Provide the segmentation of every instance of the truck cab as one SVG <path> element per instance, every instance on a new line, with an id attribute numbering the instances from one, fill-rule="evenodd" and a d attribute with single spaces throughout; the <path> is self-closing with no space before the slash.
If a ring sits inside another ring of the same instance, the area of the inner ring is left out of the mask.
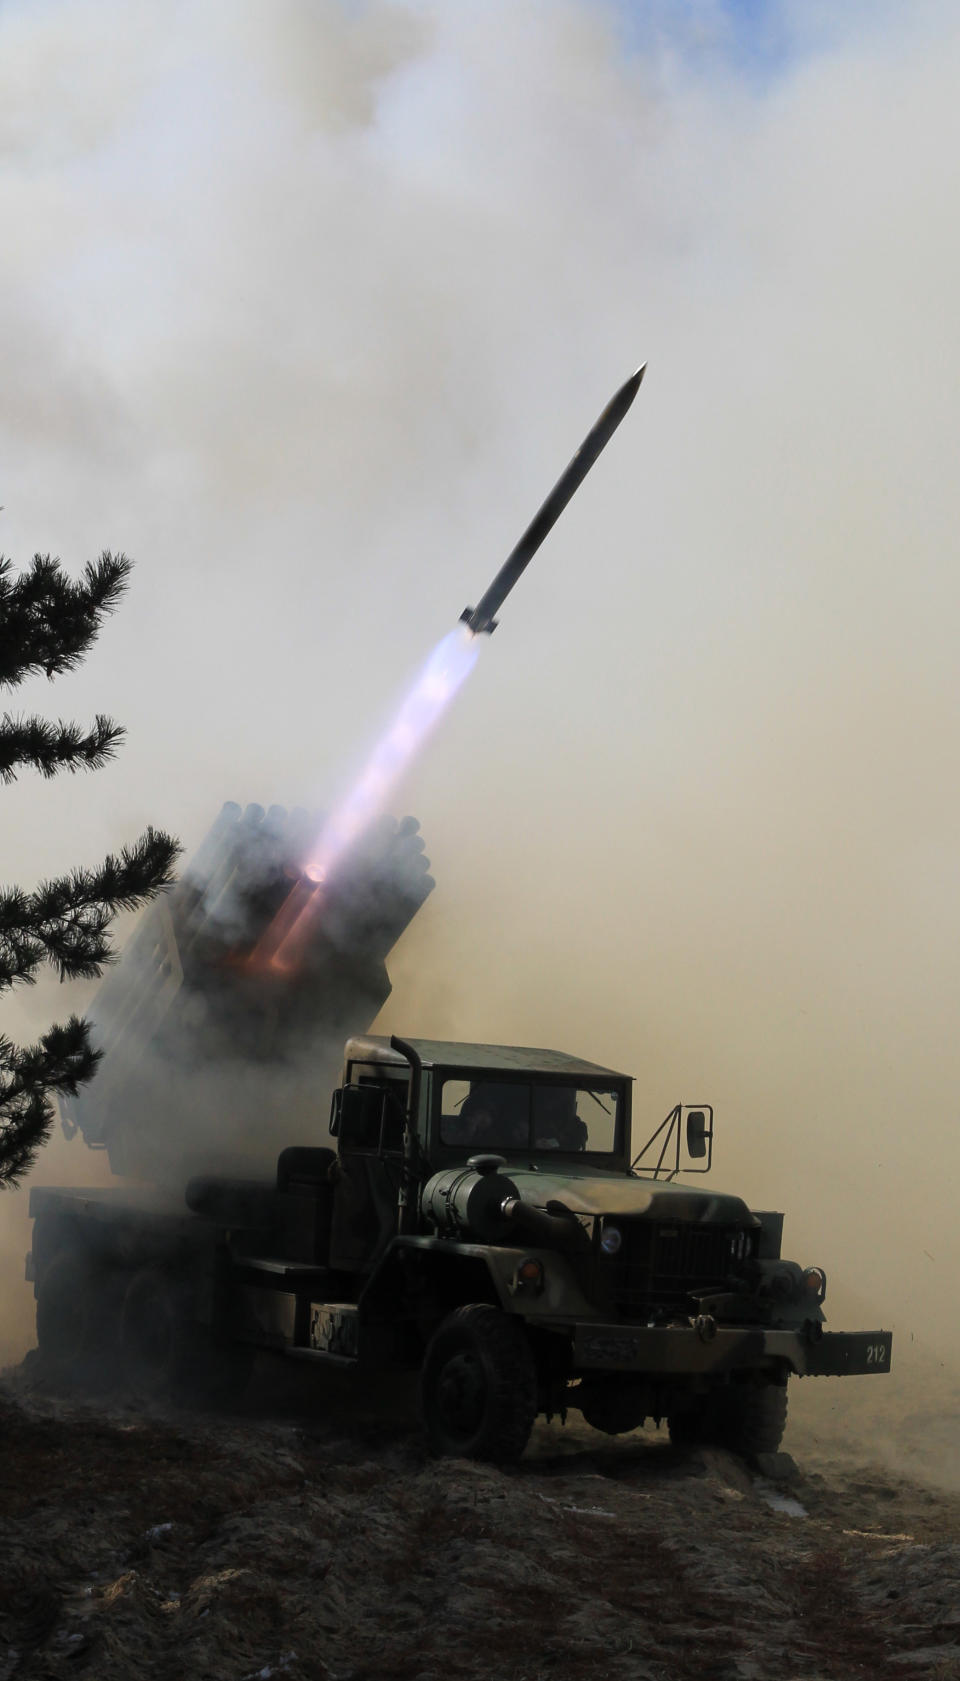
<path id="1" fill-rule="evenodd" d="M 329 1132 L 337 1142 L 338 1173 L 350 1181 L 349 1192 L 338 1197 L 331 1256 L 343 1258 L 349 1207 L 378 1216 L 367 1220 L 365 1245 L 358 1235 L 350 1252 L 359 1266 L 369 1266 L 392 1236 L 424 1230 L 423 1189 L 434 1174 L 455 1168 L 477 1153 L 501 1153 L 505 1164 L 537 1173 L 543 1164 L 557 1171 L 629 1172 L 631 1078 L 561 1052 L 528 1048 L 362 1036 L 347 1041 L 342 1085 L 333 1094 Z"/>

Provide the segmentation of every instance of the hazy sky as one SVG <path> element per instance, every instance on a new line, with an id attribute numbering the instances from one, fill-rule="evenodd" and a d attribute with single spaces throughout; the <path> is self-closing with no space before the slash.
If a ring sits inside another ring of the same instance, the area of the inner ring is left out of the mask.
<path id="1" fill-rule="evenodd" d="M 104 773 L 8 790 L 3 875 L 22 882 L 97 857 L 153 819 L 195 844 L 224 798 L 321 805 L 345 784 L 422 655 L 478 595 L 616 385 L 644 358 L 650 371 L 628 420 L 512 598 L 478 667 L 400 803 L 421 816 L 439 887 L 395 959 L 388 1029 L 558 1045 L 637 1073 L 637 1108 L 652 1127 L 676 1100 L 714 1100 L 718 1116 L 717 1184 L 788 1211 L 787 1249 L 845 1279 L 875 1318 L 939 1339 L 960 1250 L 953 1205 L 960 1149 L 956 464 L 960 18 L 951 4 L 606 5 L 578 0 L 458 0 L 341 5 L 332 0 L 4 0 L 0 7 L 0 541 L 14 561 L 51 549 L 73 568 L 107 545 L 137 558 L 131 594 L 81 673 L 15 698 L 71 717 L 109 709 L 130 728 L 124 755 Z M 46 986 L 6 1007 L 4 1026 L 28 1032 L 76 1001 Z"/>

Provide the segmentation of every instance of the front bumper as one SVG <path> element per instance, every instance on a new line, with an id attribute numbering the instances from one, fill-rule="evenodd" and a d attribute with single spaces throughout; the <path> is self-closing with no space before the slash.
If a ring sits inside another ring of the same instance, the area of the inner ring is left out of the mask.
<path id="1" fill-rule="evenodd" d="M 695 1327 L 645 1327 L 594 1323 L 575 1326 L 573 1337 L 574 1367 L 579 1371 L 626 1371 L 639 1374 L 680 1377 L 717 1374 L 746 1369 L 771 1369 L 784 1365 L 800 1376 L 834 1376 L 881 1373 L 890 1371 L 892 1336 L 888 1331 L 843 1333 L 823 1331 L 819 1326 L 804 1330 L 793 1330 L 724 1326 L 701 1330 Z"/>

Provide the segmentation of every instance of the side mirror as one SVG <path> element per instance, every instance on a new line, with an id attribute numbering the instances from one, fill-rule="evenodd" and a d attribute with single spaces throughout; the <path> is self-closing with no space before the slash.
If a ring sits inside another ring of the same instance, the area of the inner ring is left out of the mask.
<path id="1" fill-rule="evenodd" d="M 713 1118 L 712 1109 L 694 1108 L 687 1111 L 685 1136 L 687 1156 L 691 1159 L 702 1159 L 708 1155 L 708 1149 L 712 1142 L 713 1130 Z"/>
<path id="2" fill-rule="evenodd" d="M 709 1173 L 712 1163 L 712 1151 L 714 1112 L 711 1105 L 689 1106 L 677 1103 L 634 1158 L 630 1168 L 640 1177 L 649 1176 L 656 1180 L 662 1175 L 672 1180 L 681 1172 Z M 705 1164 L 698 1167 L 690 1165 L 695 1159 Z"/>
<path id="3" fill-rule="evenodd" d="M 379 1144 L 385 1097 L 383 1090 L 373 1087 L 348 1085 L 341 1090 L 340 1095 L 338 1136 L 341 1150 L 350 1148 L 363 1150 L 376 1149 Z"/>
<path id="4" fill-rule="evenodd" d="M 398 1154 L 402 1152 L 405 1117 L 403 1107 L 396 1095 L 382 1087 L 362 1085 L 349 1085 L 334 1091 L 331 1109 L 330 1134 L 339 1139 L 341 1150 L 377 1151 Z"/>

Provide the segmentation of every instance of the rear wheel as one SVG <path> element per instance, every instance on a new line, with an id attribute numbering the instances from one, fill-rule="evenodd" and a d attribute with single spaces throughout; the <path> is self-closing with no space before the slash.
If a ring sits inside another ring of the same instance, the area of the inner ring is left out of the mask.
<path id="1" fill-rule="evenodd" d="M 75 1247 L 55 1252 L 38 1278 L 36 1320 L 38 1349 L 42 1370 L 56 1385 L 95 1390 L 107 1387 L 115 1375 L 117 1319 L 122 1290 L 118 1275 Z"/>
<path id="2" fill-rule="evenodd" d="M 191 1290 L 183 1280 L 157 1269 L 144 1269 L 135 1273 L 127 1286 L 120 1315 L 119 1350 L 125 1380 L 143 1399 L 164 1399 L 220 1405 L 237 1398 L 245 1388 L 252 1361 L 246 1350 L 215 1344 L 206 1326 L 196 1322 Z"/>
<path id="3" fill-rule="evenodd" d="M 669 1413 L 667 1419 L 670 1440 L 673 1446 L 682 1449 L 715 1443 L 717 1439 L 717 1410 L 714 1398 L 707 1396 L 698 1396 L 687 1405 Z"/>
<path id="4" fill-rule="evenodd" d="M 537 1379 L 533 1356 L 522 1324 L 489 1304 L 472 1304 L 457 1309 L 443 1321 L 428 1346 L 421 1375 L 421 1411 L 432 1453 L 504 1463 L 519 1459 L 526 1447 L 537 1411 Z"/>
<path id="5" fill-rule="evenodd" d="M 647 1391 L 635 1383 L 608 1381 L 589 1386 L 585 1383 L 572 1393 L 585 1421 L 595 1429 L 609 1435 L 625 1434 L 640 1429 L 649 1410 Z"/>

